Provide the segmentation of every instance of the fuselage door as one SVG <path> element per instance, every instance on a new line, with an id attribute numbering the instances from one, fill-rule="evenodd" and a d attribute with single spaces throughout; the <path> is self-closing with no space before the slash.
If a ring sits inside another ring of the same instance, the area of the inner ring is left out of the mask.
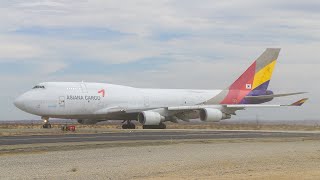
<path id="1" fill-rule="evenodd" d="M 149 107 L 149 97 L 148 96 L 144 96 L 144 105 L 145 107 Z"/>
<path id="2" fill-rule="evenodd" d="M 87 89 L 86 84 L 82 82 L 83 83 L 80 83 L 81 88 L 82 92 L 83 93 L 87 93 L 88 92 Z"/>
<path id="3" fill-rule="evenodd" d="M 60 96 L 59 99 L 59 104 L 58 102 L 59 106 L 59 107 L 64 108 L 65 106 L 65 97 L 64 96 Z"/>

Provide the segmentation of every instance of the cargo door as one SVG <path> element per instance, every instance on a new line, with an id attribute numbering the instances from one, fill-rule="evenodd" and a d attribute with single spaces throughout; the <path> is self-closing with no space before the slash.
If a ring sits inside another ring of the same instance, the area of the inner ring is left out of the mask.
<path id="1" fill-rule="evenodd" d="M 149 101 L 149 97 L 148 96 L 144 96 L 144 105 L 145 107 L 149 107 L 150 106 Z"/>
<path id="2" fill-rule="evenodd" d="M 81 82 L 83 83 L 80 83 L 80 85 L 82 93 L 87 93 L 88 91 L 85 83 Z"/>
<path id="3" fill-rule="evenodd" d="M 60 96 L 59 99 L 58 104 L 59 108 L 65 108 L 65 97 L 64 96 Z"/>

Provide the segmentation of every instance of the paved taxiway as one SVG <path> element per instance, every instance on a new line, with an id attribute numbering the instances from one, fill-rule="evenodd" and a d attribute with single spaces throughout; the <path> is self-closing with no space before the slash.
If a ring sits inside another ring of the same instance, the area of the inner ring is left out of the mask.
<path id="1" fill-rule="evenodd" d="M 239 139 L 244 138 L 294 138 L 320 138 L 320 133 L 314 132 L 287 132 L 253 131 L 226 131 L 188 130 L 180 131 L 170 130 L 134 131 L 130 131 L 125 130 L 118 132 L 107 133 L 89 134 L 76 134 L 54 135 L 46 135 L 24 136 L 6 136 L 0 137 L 0 145 L 10 145 L 27 144 L 50 143 L 75 142 L 83 142 L 106 141 L 121 141 L 158 140 L 179 140 L 202 139 L 231 139 L 235 138 Z"/>

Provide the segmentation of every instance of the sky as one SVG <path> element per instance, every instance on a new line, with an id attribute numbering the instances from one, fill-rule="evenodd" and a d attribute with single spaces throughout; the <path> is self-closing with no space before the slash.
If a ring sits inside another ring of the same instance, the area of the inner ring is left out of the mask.
<path id="1" fill-rule="evenodd" d="M 291 108 L 259 110 L 249 110 L 241 112 L 234 119 L 250 119 L 254 118 L 276 120 L 301 120 L 308 119 L 317 120 L 319 112 L 318 103 L 320 99 L 320 70 L 320 2 L 316 0 L 297 1 L 293 0 L 230 0 L 226 1 L 210 0 L 159 0 L 155 1 L 145 0 L 79 0 L 75 1 L 61 0 L 27 0 L 15 0 L 9 1 L 1 0 L 0 9 L 0 120 L 41 119 L 21 111 L 13 106 L 13 100 L 19 95 L 41 82 L 52 81 L 75 81 L 100 82 L 127 85 L 137 87 L 160 88 L 223 89 L 230 85 L 267 47 L 278 47 L 282 49 L 269 88 L 276 93 L 307 91 L 306 95 L 277 99 L 271 103 L 290 103 L 303 97 L 311 98 L 302 108 Z"/>

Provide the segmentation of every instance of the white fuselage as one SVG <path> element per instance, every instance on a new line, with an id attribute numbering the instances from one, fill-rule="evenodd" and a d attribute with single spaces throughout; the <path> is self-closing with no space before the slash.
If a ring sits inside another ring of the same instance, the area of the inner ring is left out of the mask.
<path id="1" fill-rule="evenodd" d="M 38 85 L 37 88 L 31 90 L 25 93 L 16 99 L 15 105 L 24 111 L 36 115 L 55 118 L 85 119 L 94 119 L 96 118 L 105 120 L 112 119 L 125 119 L 127 118 L 104 115 L 99 115 L 98 112 L 104 109 L 120 108 L 129 109 L 151 109 L 175 106 L 179 106 L 194 105 L 202 103 L 210 99 L 219 94 L 222 90 L 198 90 L 176 89 L 152 89 L 136 88 L 125 86 L 109 84 L 99 83 L 73 82 L 46 82 Z"/>

